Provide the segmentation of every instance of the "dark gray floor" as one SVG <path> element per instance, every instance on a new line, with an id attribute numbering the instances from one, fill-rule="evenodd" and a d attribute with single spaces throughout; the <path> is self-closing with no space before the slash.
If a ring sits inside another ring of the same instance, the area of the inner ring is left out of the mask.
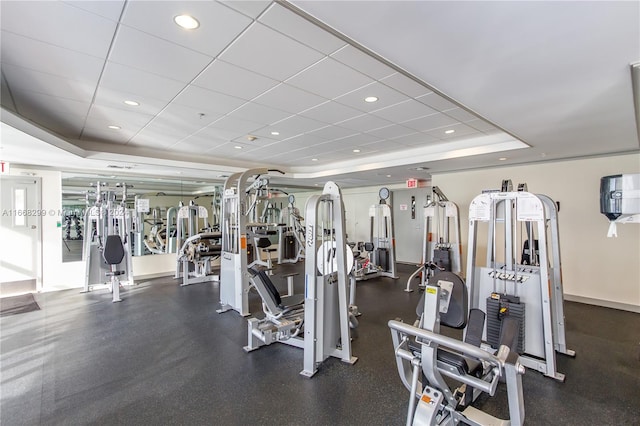
<path id="1" fill-rule="evenodd" d="M 0 425 L 67 424 L 183 424 L 245 425 L 250 424 L 387 425 L 404 424 L 408 395 L 397 374 L 387 320 L 400 317 L 413 321 L 419 294 L 401 291 L 411 269 L 402 268 L 402 280 L 378 279 L 358 283 L 358 304 L 363 314 L 352 351 L 360 360 L 352 366 L 330 358 L 312 380 L 298 375 L 302 367 L 302 350 L 277 344 L 246 354 L 242 348 L 246 343 L 246 320 L 233 312 L 217 315 L 218 285 L 209 282 L 180 288 L 171 278 L 153 280 L 123 291 L 124 302 L 113 304 L 105 290 L 82 295 L 76 290 L 35 295 L 42 310 L 0 318 L 1 386 Z M 523 377 L 527 424 L 554 425 L 640 425 L 640 315 L 574 303 L 565 303 L 568 346 L 577 352 L 577 358 L 558 357 L 559 370 L 568 376 L 564 384 L 530 371 Z M 501 389 L 494 398 L 481 398 L 480 407 L 495 415 L 506 415 L 506 396 Z M 257 296 L 251 295 L 252 310 L 258 309 Z M 284 281 L 274 280 L 280 289 L 285 289 Z M 302 292 L 302 275 L 295 286 Z"/>

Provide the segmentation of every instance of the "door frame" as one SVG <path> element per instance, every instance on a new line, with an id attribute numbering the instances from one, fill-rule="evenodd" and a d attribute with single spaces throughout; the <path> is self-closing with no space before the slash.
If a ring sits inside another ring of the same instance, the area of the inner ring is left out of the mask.
<path id="1" fill-rule="evenodd" d="M 36 200 L 36 206 L 32 207 L 27 205 L 27 209 L 34 210 L 35 214 L 31 216 L 35 221 L 37 231 L 35 234 L 35 252 L 33 253 L 35 264 L 35 268 L 36 292 L 41 292 L 43 288 L 43 231 L 42 227 L 44 215 L 49 213 L 42 209 L 42 178 L 34 176 L 13 176 L 2 175 L 0 178 L 0 188 L 4 187 L 3 183 L 8 182 L 19 183 L 23 182 L 28 185 L 35 184 Z"/>

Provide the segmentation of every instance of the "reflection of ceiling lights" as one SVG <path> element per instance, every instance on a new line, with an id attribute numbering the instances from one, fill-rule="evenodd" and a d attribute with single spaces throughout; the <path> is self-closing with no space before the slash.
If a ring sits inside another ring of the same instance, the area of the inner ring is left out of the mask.
<path id="1" fill-rule="evenodd" d="M 507 157 L 501 157 L 497 160 L 502 161 L 508 160 L 507 159 Z"/>
<path id="2" fill-rule="evenodd" d="M 110 125 L 106 127 L 109 127 L 107 128 L 114 130 L 118 130 L 122 128 L 119 126 L 114 125 Z"/>
<path id="3" fill-rule="evenodd" d="M 313 158 L 312 157 L 311 161 L 315 162 L 319 160 L 317 158 Z"/>
<path id="4" fill-rule="evenodd" d="M 130 100 L 126 100 L 123 102 L 127 105 L 132 106 L 139 106 L 140 104 L 138 102 Z"/>
<path id="5" fill-rule="evenodd" d="M 452 134 L 456 131 L 452 129 L 448 129 L 450 130 L 447 130 L 443 133 L 448 134 Z"/>
<path id="6" fill-rule="evenodd" d="M 362 151 L 359 149 L 353 149 L 353 152 L 355 153 L 359 153 Z"/>
<path id="7" fill-rule="evenodd" d="M 200 24 L 199 23 L 195 18 L 189 15 L 181 15 L 174 17 L 174 22 L 181 27 L 189 30 L 198 28 Z"/>
<path id="8" fill-rule="evenodd" d="M 237 145 L 233 147 L 236 149 L 240 149 L 238 150 L 242 149 L 242 146 Z"/>
<path id="9" fill-rule="evenodd" d="M 277 131 L 273 131 L 272 130 L 271 135 L 276 136 L 280 135 L 281 134 Z"/>
<path id="10" fill-rule="evenodd" d="M 372 103 L 378 101 L 378 98 L 374 96 L 369 96 L 365 98 L 364 97 L 364 101 L 370 103 Z"/>

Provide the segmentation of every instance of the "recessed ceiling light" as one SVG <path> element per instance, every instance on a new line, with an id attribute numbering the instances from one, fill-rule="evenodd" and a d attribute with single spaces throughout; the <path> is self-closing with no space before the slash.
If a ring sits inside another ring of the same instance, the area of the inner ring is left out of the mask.
<path id="1" fill-rule="evenodd" d="M 118 130 L 122 128 L 119 126 L 113 125 L 109 125 L 108 127 L 109 129 Z"/>
<path id="2" fill-rule="evenodd" d="M 507 157 L 501 157 L 497 160 L 502 161 L 508 160 L 507 159 Z"/>
<path id="3" fill-rule="evenodd" d="M 139 106 L 140 104 L 138 102 L 130 100 L 126 100 L 123 102 L 127 105 L 132 106 Z"/>
<path id="4" fill-rule="evenodd" d="M 378 101 L 378 97 L 373 96 L 369 96 L 364 99 L 365 102 L 372 103 Z"/>
<path id="5" fill-rule="evenodd" d="M 388 178 L 392 177 L 392 175 L 388 174 L 385 176 Z"/>
<path id="6" fill-rule="evenodd" d="M 359 149 L 353 149 L 353 152 L 355 153 L 359 153 L 362 151 Z"/>
<path id="7" fill-rule="evenodd" d="M 175 17 L 174 18 L 174 22 L 181 27 L 185 29 L 194 29 L 198 28 L 200 24 L 199 23 L 195 18 L 189 15 L 180 15 Z"/>
<path id="8" fill-rule="evenodd" d="M 272 130 L 271 135 L 277 136 L 281 134 L 277 131 L 273 131 Z"/>
<path id="9" fill-rule="evenodd" d="M 244 147 L 237 145 L 233 147 L 236 149 L 241 149 Z"/>
<path id="10" fill-rule="evenodd" d="M 315 162 L 319 160 L 317 158 L 313 158 L 312 157 L 311 161 Z"/>
<path id="11" fill-rule="evenodd" d="M 451 134 L 455 132 L 455 130 L 451 129 L 447 130 L 443 133 L 447 134 Z"/>

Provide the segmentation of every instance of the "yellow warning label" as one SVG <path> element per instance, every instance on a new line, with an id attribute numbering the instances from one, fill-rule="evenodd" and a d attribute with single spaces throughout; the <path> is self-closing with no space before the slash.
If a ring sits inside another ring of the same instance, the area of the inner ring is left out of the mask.
<path id="1" fill-rule="evenodd" d="M 436 294 L 436 290 L 435 288 L 431 288 L 427 287 L 426 290 L 427 293 L 432 294 Z"/>

